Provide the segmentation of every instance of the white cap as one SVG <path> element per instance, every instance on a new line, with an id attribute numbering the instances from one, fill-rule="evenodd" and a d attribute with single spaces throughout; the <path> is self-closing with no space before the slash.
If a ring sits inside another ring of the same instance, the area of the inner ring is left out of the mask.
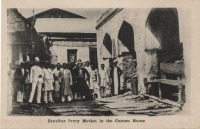
<path id="1" fill-rule="evenodd" d="M 23 58 L 20 58 L 19 61 L 21 64 L 23 62 Z"/>
<path id="2" fill-rule="evenodd" d="M 39 57 L 35 57 L 35 61 L 38 62 L 40 61 Z"/>
<path id="3" fill-rule="evenodd" d="M 114 58 L 113 63 L 118 63 L 118 61 L 119 60 L 115 59 Z"/>
<path id="4" fill-rule="evenodd" d="M 83 63 L 81 59 L 80 58 L 77 62 L 77 64 L 82 63 Z"/>

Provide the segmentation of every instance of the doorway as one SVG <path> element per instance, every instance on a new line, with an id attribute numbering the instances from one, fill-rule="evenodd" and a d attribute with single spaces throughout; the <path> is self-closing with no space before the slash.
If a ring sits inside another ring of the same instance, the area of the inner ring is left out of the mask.
<path id="1" fill-rule="evenodd" d="M 77 62 L 77 49 L 69 49 L 71 50 L 67 50 L 67 53 L 68 57 L 67 55 L 68 59 L 68 63 L 72 63 L 73 61 L 73 63 Z"/>
<path id="2" fill-rule="evenodd" d="M 90 57 L 89 55 L 90 61 L 90 63 L 94 65 L 96 69 L 98 66 L 97 53 L 97 47 L 95 46 L 90 46 L 89 49 L 89 53 Z"/>
<path id="3" fill-rule="evenodd" d="M 179 29 L 178 12 L 176 8 L 153 8 L 150 13 L 147 19 L 146 26 L 149 29 L 159 42 L 161 46 L 161 50 L 157 52 L 159 62 L 169 63 L 173 63 L 177 60 L 179 60 L 183 58 L 182 49 L 182 45 L 180 42 L 179 33 Z"/>
<path id="4" fill-rule="evenodd" d="M 124 20 L 121 26 L 118 34 L 118 38 L 120 41 L 129 51 L 128 53 L 126 52 L 119 53 L 123 55 L 125 54 L 125 55 L 127 54 L 132 55 L 133 59 L 136 59 L 135 45 L 134 38 L 134 31 L 132 25 L 125 21 Z"/>

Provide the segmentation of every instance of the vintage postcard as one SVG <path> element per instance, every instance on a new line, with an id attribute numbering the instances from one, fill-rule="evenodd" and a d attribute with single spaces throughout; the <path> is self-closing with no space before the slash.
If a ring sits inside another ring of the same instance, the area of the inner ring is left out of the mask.
<path id="1" fill-rule="evenodd" d="M 106 128 L 193 128 L 197 129 L 200 128 L 200 87 L 198 86 L 199 74 L 199 47 L 198 43 L 199 39 L 199 31 L 200 27 L 199 23 L 200 1 L 195 0 L 187 1 L 144 1 L 113 1 L 92 0 L 78 1 L 61 0 L 55 1 L 49 0 L 45 1 L 5 0 L 2 3 L 2 26 L 1 30 L 2 34 L 1 63 L 2 68 L 1 77 L 1 129 L 33 129 L 47 128 L 51 129 L 62 128 Z"/>

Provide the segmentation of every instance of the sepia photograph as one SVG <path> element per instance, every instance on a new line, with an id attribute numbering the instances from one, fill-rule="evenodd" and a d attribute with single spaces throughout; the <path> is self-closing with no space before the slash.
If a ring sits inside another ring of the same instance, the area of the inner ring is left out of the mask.
<path id="1" fill-rule="evenodd" d="M 199 23 L 200 1 L 196 0 L 186 1 L 188 0 L 126 0 L 122 1 L 118 0 L 82 0 L 84 1 L 76 0 L 71 1 L 67 0 L 60 0 L 56 1 L 50 0 L 31 0 L 27 1 L 23 0 L 3 0 L 1 12 L 1 64 L 0 129 L 94 129 L 151 129 L 165 128 L 170 129 L 187 129 L 189 128 L 200 129 L 200 98 L 198 81 L 200 77 L 199 57 L 200 25 Z"/>
<path id="2" fill-rule="evenodd" d="M 141 8 L 137 9 L 125 8 L 22 8 L 7 8 L 7 31 L 8 61 L 9 69 L 8 73 L 9 79 L 8 102 L 8 115 L 15 116 L 122 116 L 145 115 L 150 116 L 173 115 L 180 114 L 186 102 L 186 86 L 187 76 L 185 66 L 184 51 L 187 51 L 184 44 L 186 43 L 184 34 L 186 30 L 185 25 L 189 19 L 185 20 L 185 15 L 183 9 L 175 8 Z"/>

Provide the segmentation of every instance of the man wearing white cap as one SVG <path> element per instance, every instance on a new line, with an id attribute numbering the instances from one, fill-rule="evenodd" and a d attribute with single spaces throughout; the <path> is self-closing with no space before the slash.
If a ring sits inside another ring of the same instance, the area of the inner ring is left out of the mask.
<path id="1" fill-rule="evenodd" d="M 42 70 L 39 65 L 39 61 L 40 61 L 38 57 L 35 57 L 35 62 L 34 66 L 31 67 L 30 74 L 30 83 L 32 83 L 32 88 L 29 100 L 29 103 L 33 103 L 32 102 L 35 92 L 36 86 L 37 88 L 37 103 L 40 104 L 41 102 L 41 88 L 43 81 L 43 74 Z"/>

